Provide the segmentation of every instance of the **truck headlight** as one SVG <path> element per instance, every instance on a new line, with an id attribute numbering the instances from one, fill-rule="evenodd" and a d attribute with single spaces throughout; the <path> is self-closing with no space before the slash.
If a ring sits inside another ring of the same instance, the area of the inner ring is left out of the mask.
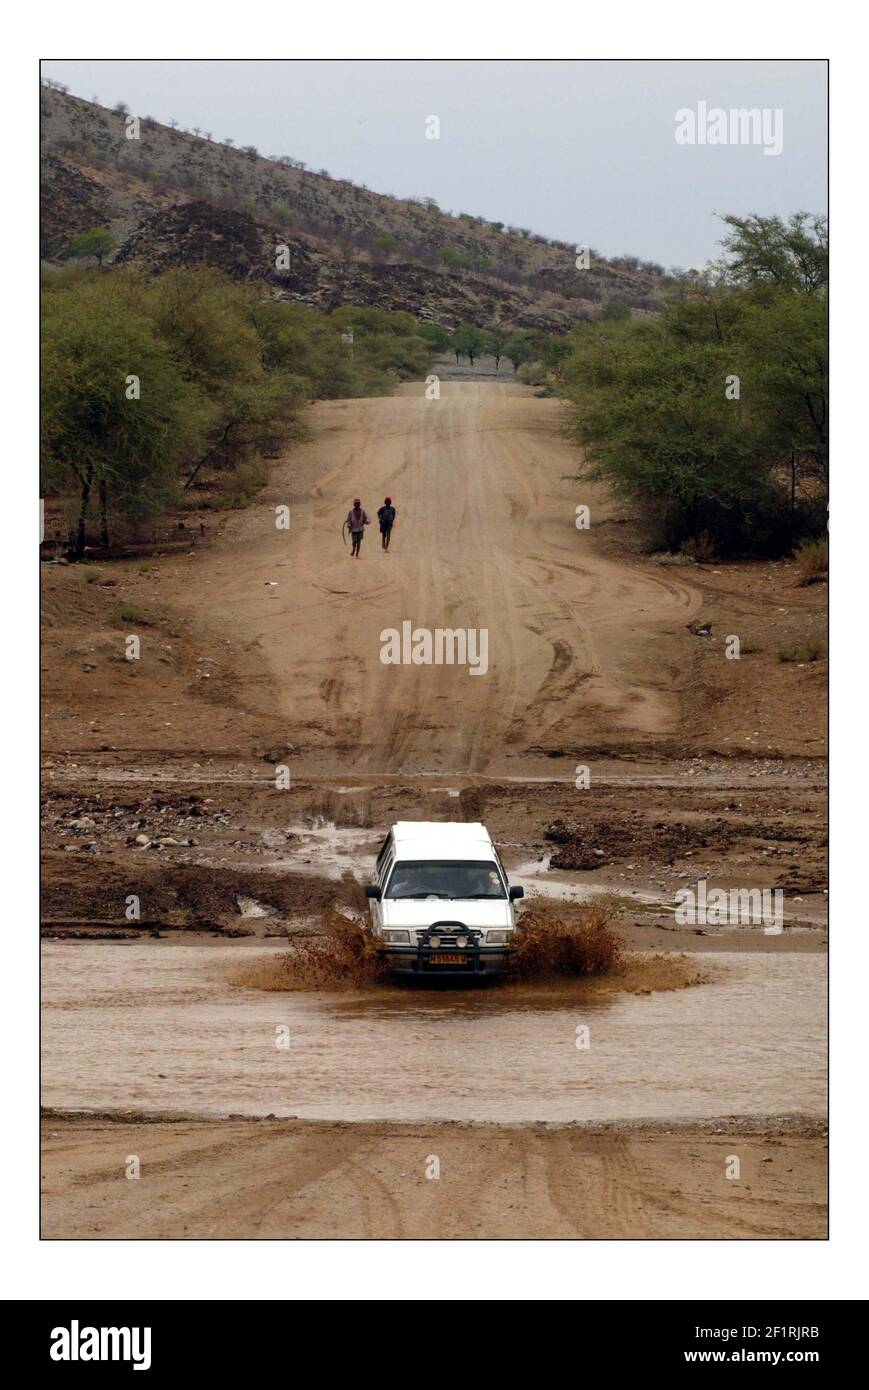
<path id="1" fill-rule="evenodd" d="M 486 936 L 487 944 L 494 945 L 506 945 L 510 934 L 508 930 L 504 929 L 488 930 Z"/>
<path id="2" fill-rule="evenodd" d="M 458 935 L 456 938 L 456 946 L 461 949 L 468 947 L 468 937 L 465 935 Z"/>
<path id="3" fill-rule="evenodd" d="M 382 938 L 384 942 L 391 944 L 409 944 L 409 930 L 384 929 L 382 932 Z"/>

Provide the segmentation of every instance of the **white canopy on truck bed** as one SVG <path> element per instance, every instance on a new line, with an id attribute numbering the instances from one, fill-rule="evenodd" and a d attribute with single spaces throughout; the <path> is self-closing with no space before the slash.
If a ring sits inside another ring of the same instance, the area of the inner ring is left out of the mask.
<path id="1" fill-rule="evenodd" d="M 397 859 L 429 859 L 434 855 L 448 859 L 489 859 L 495 856 L 490 834 L 481 823 L 441 822 L 398 822 L 392 827 Z"/>

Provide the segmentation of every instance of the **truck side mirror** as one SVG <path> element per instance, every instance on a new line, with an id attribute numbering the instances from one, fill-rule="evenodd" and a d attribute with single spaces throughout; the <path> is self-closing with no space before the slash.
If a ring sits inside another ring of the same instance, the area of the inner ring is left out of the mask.
<path id="1" fill-rule="evenodd" d="M 382 897 L 382 888 L 376 884 L 369 884 L 365 886 L 365 896 L 370 899 L 380 900 Z"/>
<path id="2" fill-rule="evenodd" d="M 512 902 L 524 897 L 524 886 L 519 885 L 509 887 L 509 900 Z"/>

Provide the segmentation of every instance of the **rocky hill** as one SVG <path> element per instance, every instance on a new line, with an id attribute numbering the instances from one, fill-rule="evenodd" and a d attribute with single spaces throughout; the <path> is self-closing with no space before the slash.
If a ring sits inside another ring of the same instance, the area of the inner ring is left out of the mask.
<path id="1" fill-rule="evenodd" d="M 52 264 L 68 259 L 72 238 L 96 225 L 110 228 L 118 244 L 114 262 L 159 270 L 180 264 L 216 264 L 238 278 L 261 279 L 274 296 L 297 299 L 327 310 L 351 302 L 404 310 L 451 328 L 463 320 L 521 328 L 564 329 L 577 319 L 595 317 L 609 299 L 623 300 L 637 313 L 656 309 L 666 280 L 662 268 L 630 258 L 607 262 L 593 253 L 589 269 L 576 269 L 575 247 L 463 213 L 443 213 L 430 200 L 404 199 L 380 194 L 305 168 L 293 156 L 267 156 L 214 141 L 208 133 L 177 130 L 142 116 L 137 139 L 127 138 L 127 111 L 111 110 L 45 86 L 41 92 L 43 173 L 41 256 Z M 289 248 L 289 268 L 277 268 L 277 246 Z"/>

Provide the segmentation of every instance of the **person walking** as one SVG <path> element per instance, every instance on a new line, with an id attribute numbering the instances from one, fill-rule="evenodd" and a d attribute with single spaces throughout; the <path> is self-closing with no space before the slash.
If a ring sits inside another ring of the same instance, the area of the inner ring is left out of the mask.
<path id="1" fill-rule="evenodd" d="M 392 505 L 391 498 L 387 496 L 384 500 L 384 505 L 379 508 L 377 512 L 381 534 L 383 550 L 388 551 L 390 542 L 392 528 L 395 523 L 396 513 L 396 508 Z"/>
<path id="2" fill-rule="evenodd" d="M 345 525 L 350 532 L 352 541 L 351 557 L 359 557 L 361 545 L 363 539 L 365 526 L 370 524 L 370 518 L 362 507 L 360 498 L 356 498 L 346 518 Z"/>

